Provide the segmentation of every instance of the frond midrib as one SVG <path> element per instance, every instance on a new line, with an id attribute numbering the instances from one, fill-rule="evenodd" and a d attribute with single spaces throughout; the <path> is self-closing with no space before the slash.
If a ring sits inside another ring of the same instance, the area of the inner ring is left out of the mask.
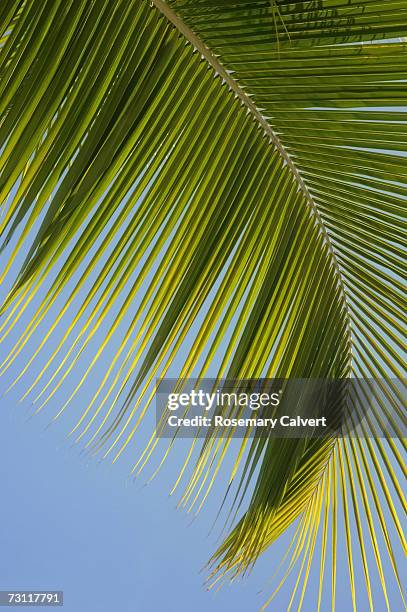
<path id="1" fill-rule="evenodd" d="M 151 0 L 151 4 L 168 20 L 208 63 L 213 70 L 225 83 L 246 108 L 268 138 L 270 143 L 277 149 L 292 173 L 302 194 L 316 221 L 323 239 L 328 249 L 338 282 L 346 315 L 347 332 L 350 346 L 350 352 L 349 361 L 351 366 L 352 345 L 351 315 L 343 276 L 333 244 L 317 205 L 291 156 L 270 123 L 264 116 L 248 93 L 244 90 L 233 76 L 223 65 L 219 59 L 203 41 L 164 0 Z"/>

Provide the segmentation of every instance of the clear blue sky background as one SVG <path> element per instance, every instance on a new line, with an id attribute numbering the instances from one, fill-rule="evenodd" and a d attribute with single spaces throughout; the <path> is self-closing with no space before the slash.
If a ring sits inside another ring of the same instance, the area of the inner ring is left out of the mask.
<path id="1" fill-rule="evenodd" d="M 206 592 L 202 584 L 204 575 L 200 570 L 214 549 L 216 542 L 215 534 L 207 535 L 218 505 L 218 496 L 210 498 L 203 513 L 191 524 L 190 516 L 175 508 L 176 499 L 168 496 L 178 450 L 158 479 L 144 487 L 146 476 L 135 483 L 128 481 L 128 460 L 114 465 L 87 458 L 66 439 L 66 429 L 58 424 L 45 430 L 50 416 L 43 413 L 27 421 L 28 408 L 12 399 L 12 395 L 1 400 L 0 421 L 0 589 L 64 589 L 66 612 L 168 612 L 213 611 L 250 612 L 258 609 L 270 593 L 267 583 L 287 541 L 279 542 L 260 559 L 252 575 L 241 582 L 226 586 L 217 593 Z M 351 610 L 345 558 L 338 578 L 338 611 Z M 270 609 L 280 612 L 287 607 L 292 579 Z M 379 610 L 385 610 L 377 579 L 373 584 Z M 397 594 L 392 592 L 393 612 L 401 610 Z M 306 598 L 303 610 L 313 612 L 316 607 Z M 311 590 L 317 589 L 317 577 L 315 572 L 311 578 Z M 331 609 L 327 599 L 323 610 Z M 366 602 L 359 610 L 368 610 Z"/>
<path id="2" fill-rule="evenodd" d="M 253 575 L 242 582 L 222 588 L 218 593 L 208 593 L 203 586 L 204 574 L 199 571 L 215 548 L 216 535 L 207 536 L 219 500 L 210 499 L 203 514 L 191 524 L 191 516 L 175 508 L 176 499 L 168 496 L 170 468 L 148 486 L 142 486 L 146 479 L 142 476 L 135 484 L 128 481 L 128 463 L 112 465 L 88 459 L 68 442 L 62 427 L 44 428 L 49 419 L 42 415 L 26 421 L 27 411 L 3 398 L 1 405 L 0 428 L 0 480 L 1 486 L 0 585 L 1 589 L 63 589 L 65 594 L 65 611 L 72 612 L 180 611 L 203 610 L 244 612 L 257 609 L 267 596 L 258 592 L 271 576 L 270 554 L 263 558 Z"/>

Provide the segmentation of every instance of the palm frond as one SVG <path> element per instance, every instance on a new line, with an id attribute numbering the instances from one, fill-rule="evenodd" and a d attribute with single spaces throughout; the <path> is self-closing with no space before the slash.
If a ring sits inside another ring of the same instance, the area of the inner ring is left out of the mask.
<path id="1" fill-rule="evenodd" d="M 65 389 L 76 366 L 82 375 L 62 401 L 57 415 L 62 414 L 94 376 L 102 357 L 110 354 L 109 365 L 70 433 L 78 440 L 116 460 L 129 445 L 154 397 L 154 382 L 179 362 L 179 378 L 214 373 L 220 377 L 400 378 L 403 374 L 404 286 L 405 219 L 406 85 L 407 47 L 401 38 L 406 32 L 407 10 L 403 2 L 323 0 L 316 9 L 315 3 L 260 0 L 155 0 L 89 1 L 59 0 L 4 0 L 0 9 L 0 195 L 5 215 L 0 221 L 1 250 L 7 261 L 0 281 L 9 287 L 1 310 L 0 339 L 8 342 L 24 321 L 24 327 L 0 364 L 1 374 L 14 370 L 39 332 L 42 336 L 12 384 L 41 363 L 24 396 L 34 394 L 39 410 Z M 368 601 L 372 608 L 371 567 L 365 540 L 368 536 L 386 604 L 390 610 L 384 554 L 401 592 L 394 545 L 406 547 L 399 515 L 406 506 L 399 479 L 404 466 L 404 440 L 382 440 L 376 431 L 381 410 L 373 408 L 365 422 L 364 438 L 286 439 L 244 438 L 229 480 L 238 486 L 232 508 L 237 521 L 213 558 L 213 580 L 246 572 L 261 554 L 297 519 L 299 527 L 276 593 L 295 567 L 299 574 L 289 607 L 298 595 L 301 609 L 317 545 L 321 537 L 319 608 L 323 602 L 327 549 L 331 549 L 332 606 L 335 602 L 338 529 L 345 534 L 352 601 L 356 608 L 359 589 L 355 576 L 355 553 L 360 556 Z M 194 440 L 175 489 L 190 462 L 195 461 L 180 502 L 190 510 L 200 510 L 232 445 L 231 440 L 212 435 L 203 441 L 197 459 L 193 453 L 199 442 Z M 390 383 L 382 409 L 393 426 L 401 416 L 399 387 Z M 158 444 L 154 433 L 132 471 L 141 471 Z M 355 399 L 355 416 L 367 399 Z"/>

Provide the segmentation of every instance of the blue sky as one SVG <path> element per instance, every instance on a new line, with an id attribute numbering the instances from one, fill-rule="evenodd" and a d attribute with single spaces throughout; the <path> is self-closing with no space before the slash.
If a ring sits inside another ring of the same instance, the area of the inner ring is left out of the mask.
<path id="1" fill-rule="evenodd" d="M 217 593 L 207 592 L 203 586 L 204 572 L 199 572 L 216 546 L 216 534 L 207 534 L 218 506 L 219 497 L 215 495 L 209 499 L 204 512 L 192 523 L 189 515 L 175 508 L 177 498 L 168 496 L 180 447 L 176 447 L 173 459 L 155 481 L 146 486 L 143 475 L 136 483 L 128 480 L 129 463 L 125 460 L 112 466 L 110 462 L 88 458 L 66 438 L 66 430 L 59 422 L 48 429 L 49 415 L 42 413 L 31 419 L 26 419 L 31 410 L 11 395 L 2 398 L 0 413 L 0 483 L 2 492 L 0 510 L 0 589 L 64 589 L 66 612 L 126 612 L 219 611 L 247 612 L 257 610 L 271 592 L 268 584 L 277 560 L 285 549 L 288 538 L 278 543 L 260 559 L 252 575 L 242 581 L 224 587 Z M 338 610 L 351 610 L 345 561 L 343 557 L 338 578 Z M 269 610 L 279 612 L 287 608 L 291 579 Z M 317 590 L 317 577 L 315 573 L 311 575 L 310 592 Z M 381 594 L 376 580 L 373 587 L 380 610 Z M 306 598 L 303 609 L 310 612 L 315 609 L 310 598 Z M 397 593 L 391 592 L 395 611 L 399 610 Z M 331 609 L 327 599 L 323 610 Z M 359 608 L 363 611 L 368 609 L 367 603 Z"/>
<path id="2" fill-rule="evenodd" d="M 0 551 L 1 589 L 63 589 L 65 594 L 64 609 L 68 612 L 155 611 L 230 610 L 237 612 L 257 609 L 266 597 L 258 593 L 270 576 L 270 559 L 263 558 L 253 575 L 240 583 L 222 588 L 218 593 L 208 593 L 202 585 L 205 574 L 200 571 L 215 547 L 217 537 L 207 535 L 217 507 L 217 500 L 210 499 L 203 514 L 192 523 L 189 515 L 175 508 L 176 499 L 168 496 L 169 480 L 165 473 L 146 487 L 144 477 L 135 483 L 128 481 L 128 463 L 118 464 L 89 460 L 67 441 L 62 427 L 43 428 L 49 420 L 43 415 L 27 420 L 27 410 L 4 397 L 1 402 L 0 431 L 0 480 L 2 492 Z"/>

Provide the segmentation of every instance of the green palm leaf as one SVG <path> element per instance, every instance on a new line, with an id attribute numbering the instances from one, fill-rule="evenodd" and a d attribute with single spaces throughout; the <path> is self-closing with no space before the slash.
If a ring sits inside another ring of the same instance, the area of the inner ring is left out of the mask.
<path id="1" fill-rule="evenodd" d="M 20 361 L 40 330 L 43 336 L 24 363 L 14 384 L 40 360 L 41 366 L 25 394 L 34 393 L 40 408 L 64 389 L 76 365 L 82 377 L 61 402 L 60 415 L 96 373 L 99 358 L 111 354 L 106 372 L 72 430 L 76 439 L 116 460 L 129 445 L 153 397 L 152 384 L 184 356 L 177 373 L 181 378 L 213 372 L 220 377 L 240 378 L 273 377 L 402 377 L 404 316 L 403 268 L 405 184 L 407 47 L 402 39 L 407 23 L 405 2 L 371 0 L 307 2 L 252 0 L 161 0 L 145 1 L 4 0 L 0 9 L 0 190 L 5 214 L 0 221 L 1 247 L 7 262 L 1 279 L 9 288 L 2 307 L 1 341 L 9 340 L 20 321 L 28 321 L 2 361 L 1 374 Z M 379 411 L 366 421 L 365 438 L 285 440 L 243 439 L 229 481 L 238 483 L 233 509 L 239 518 L 214 557 L 213 580 L 242 573 L 297 519 L 298 526 L 277 591 L 295 567 L 298 578 L 292 597 L 301 607 L 316 549 L 321 548 L 319 609 L 330 546 L 332 607 L 335 603 L 338 530 L 343 521 L 353 605 L 358 601 L 354 556 L 360 555 L 371 608 L 371 570 L 365 540 L 369 542 L 388 608 L 386 579 L 395 579 L 401 589 L 393 548 L 400 543 L 406 549 L 399 516 L 406 506 L 399 479 L 403 466 L 404 441 L 375 436 Z M 194 440 L 176 487 L 193 457 L 195 461 L 181 499 L 182 505 L 199 511 L 232 444 L 213 435 L 204 440 L 196 459 Z M 390 385 L 383 410 L 392 424 L 399 415 L 399 388 Z M 137 473 L 144 467 L 158 442 L 154 434 L 132 469 Z M 354 406 L 360 412 L 364 398 Z"/>

